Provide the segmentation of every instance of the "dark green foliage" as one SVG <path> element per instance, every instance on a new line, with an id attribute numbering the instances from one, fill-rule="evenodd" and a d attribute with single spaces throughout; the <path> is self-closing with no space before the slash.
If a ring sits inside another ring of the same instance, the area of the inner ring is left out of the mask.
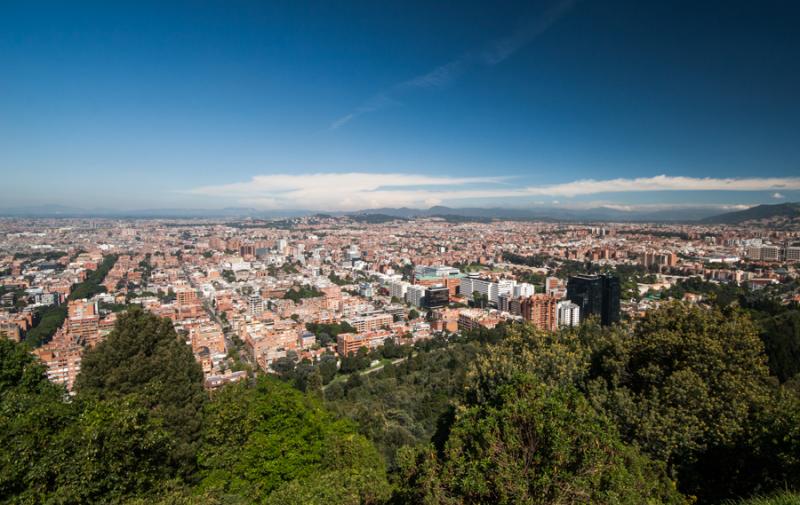
<path id="1" fill-rule="evenodd" d="M 362 347 L 355 353 L 350 353 L 341 359 L 340 372 L 345 374 L 349 374 L 369 368 L 371 360 L 368 356 L 368 352 L 366 348 Z"/>
<path id="2" fill-rule="evenodd" d="M 159 318 L 136 307 L 132 307 L 129 311 L 121 315 L 115 328 L 104 341 L 95 348 L 85 352 L 82 362 L 82 370 L 76 382 L 76 390 L 79 396 L 102 399 L 121 398 L 134 393 L 139 404 L 149 409 L 157 417 L 163 420 L 165 429 L 175 437 L 175 448 L 172 453 L 181 466 L 191 469 L 200 433 L 203 407 L 206 397 L 202 386 L 203 374 L 190 349 L 177 335 L 168 319 Z"/>
<path id="3" fill-rule="evenodd" d="M 305 395 L 274 379 L 261 377 L 254 388 L 237 385 L 223 389 L 207 407 L 207 420 L 204 432 L 204 445 L 199 458 L 202 480 L 200 489 L 220 494 L 234 494 L 253 502 L 270 503 L 319 503 L 323 497 L 351 496 L 343 503 L 380 503 L 388 497 L 388 486 L 381 458 L 368 441 L 355 433 L 354 427 L 347 422 L 335 420 L 312 396 Z M 353 487 L 343 487 L 343 482 L 350 482 Z M 313 500 L 306 502 L 300 496 Z"/>
<path id="4" fill-rule="evenodd" d="M 66 401 L 66 391 L 45 379 L 43 367 L 34 360 L 25 347 L 6 340 L 0 340 L 0 498 L 5 503 L 60 503 L 65 504 L 118 502 L 127 496 L 150 493 L 163 480 L 174 474 L 169 458 L 172 442 L 170 437 L 148 413 L 128 400 L 95 402 Z"/>
<path id="5" fill-rule="evenodd" d="M 46 461 L 48 478 L 54 482 L 54 497 L 61 503 L 111 503 L 118 502 L 127 497 L 152 493 L 165 481 L 175 476 L 171 460 L 174 438 L 161 427 L 160 420 L 155 419 L 132 399 L 92 402 L 82 406 L 82 413 L 53 440 L 54 447 Z"/>
<path id="6" fill-rule="evenodd" d="M 794 428 L 800 407 L 788 389 L 780 394 L 769 377 L 763 349 L 752 321 L 740 310 L 705 309 L 674 303 L 652 311 L 633 328 L 603 328 L 589 323 L 578 330 L 545 335 L 526 326 L 512 326 L 501 344 L 474 359 L 472 383 L 479 386 L 466 389 L 466 398 L 478 403 L 491 401 L 487 393 L 505 386 L 517 373 L 532 373 L 553 387 L 575 387 L 584 392 L 592 405 L 615 422 L 624 442 L 639 445 L 652 459 L 664 461 L 684 492 L 699 496 L 702 503 L 712 503 L 726 497 L 743 495 L 754 491 L 768 492 L 783 486 L 800 490 L 796 469 L 796 448 L 800 442 L 800 432 Z"/>
<path id="7" fill-rule="evenodd" d="M 295 274 L 299 273 L 299 270 L 290 262 L 285 262 L 281 267 L 281 271 L 282 271 L 287 274 Z"/>
<path id="8" fill-rule="evenodd" d="M 378 349 L 380 353 L 383 358 L 392 359 L 400 358 L 407 355 L 409 348 L 408 346 L 402 346 L 396 343 L 394 339 L 387 339 L 382 346 Z"/>
<path id="9" fill-rule="evenodd" d="M 236 281 L 235 273 L 231 270 L 223 270 L 221 274 L 224 280 L 230 283 L 232 283 Z"/>
<path id="10" fill-rule="evenodd" d="M 414 453 L 405 450 L 401 456 L 401 486 L 398 494 L 402 503 L 455 504 L 554 504 L 613 504 L 682 503 L 683 499 L 666 476 L 663 467 L 650 461 L 622 443 L 609 420 L 597 413 L 576 389 L 546 386 L 530 374 L 518 376 L 498 388 L 485 392 L 486 401 L 462 404 L 457 410 L 445 444 L 439 451 L 426 447 Z"/>
<path id="11" fill-rule="evenodd" d="M 14 254 L 14 259 L 24 259 L 30 261 L 40 260 L 51 261 L 55 260 L 67 255 L 67 252 L 61 251 L 50 251 L 46 252 L 39 252 L 23 253 L 19 252 Z"/>
<path id="12" fill-rule="evenodd" d="M 111 255 L 105 256 L 103 260 L 96 270 L 90 271 L 85 280 L 78 284 L 73 286 L 68 299 L 71 300 L 86 299 L 98 294 L 106 292 L 106 288 L 101 285 L 106 276 L 118 259 L 118 255 Z"/>
<path id="13" fill-rule="evenodd" d="M 284 296 L 284 299 L 289 299 L 297 302 L 302 299 L 309 298 L 314 298 L 323 296 L 323 293 L 319 291 L 319 290 L 312 286 L 304 286 L 294 287 L 288 290 Z"/>
<path id="14" fill-rule="evenodd" d="M 331 343 L 336 341 L 336 337 L 341 333 L 353 333 L 357 331 L 345 321 L 340 321 L 342 322 L 329 324 L 323 323 L 307 323 L 305 328 L 316 336 L 320 345 L 324 347 Z"/>
<path id="15" fill-rule="evenodd" d="M 25 337 L 25 342 L 30 346 L 34 348 L 47 343 L 62 325 L 67 316 L 67 306 L 48 306 L 39 313 L 38 318 L 38 323 L 32 329 L 28 331 Z"/>
<path id="16" fill-rule="evenodd" d="M 358 422 L 361 432 L 374 442 L 392 466 L 397 450 L 404 445 L 428 442 L 435 432 L 439 416 L 446 412 L 454 398 L 458 397 L 463 389 L 467 365 L 473 359 L 479 348 L 471 341 L 447 347 L 432 348 L 429 352 L 421 352 L 405 361 L 393 366 L 386 366 L 381 371 L 364 375 L 351 375 L 359 381 L 349 382 L 341 389 L 331 387 L 326 390 L 329 408 Z"/>
<path id="17" fill-rule="evenodd" d="M 724 505 L 800 505 L 800 494 L 786 492 L 770 496 L 760 496 L 739 501 L 726 501 Z"/>
<path id="18" fill-rule="evenodd" d="M 327 384 L 331 382 L 335 376 L 338 370 L 336 355 L 329 353 L 321 355 L 317 368 L 320 372 L 323 384 Z"/>
<path id="19" fill-rule="evenodd" d="M 331 282 L 339 286 L 348 285 L 348 284 L 352 284 L 352 281 L 338 277 L 335 273 L 331 273 L 328 277 Z"/>
<path id="20" fill-rule="evenodd" d="M 73 417 L 73 409 L 62 400 L 66 392 L 48 381 L 45 376 L 44 369 L 28 351 L 26 347 L 4 339 L 0 339 L 0 496 L 12 503 L 34 502 L 36 497 L 48 492 L 48 484 L 43 476 L 47 470 L 43 463 L 50 449 L 50 442 Z"/>
<path id="21" fill-rule="evenodd" d="M 745 496 L 753 493 L 768 494 L 785 489 L 800 490 L 800 395 L 783 387 L 771 392 L 767 398 L 753 409 L 743 431 L 733 443 L 712 447 L 700 456 L 695 464 L 685 470 L 684 486 L 693 487 L 704 500 L 710 502 L 733 496 Z"/>
<path id="22" fill-rule="evenodd" d="M 800 373 L 800 310 L 790 310 L 783 313 L 765 318 L 761 322 L 761 337 L 764 343 L 771 372 L 782 381 L 786 381 Z"/>
<path id="23" fill-rule="evenodd" d="M 393 469 L 394 504 L 527 503 L 682 503 L 676 488 L 704 504 L 742 496 L 800 489 L 800 375 L 791 379 L 795 323 L 793 310 L 772 301 L 770 294 L 738 292 L 740 309 L 666 304 L 635 323 L 605 329 L 591 322 L 577 329 L 543 333 L 528 325 L 510 325 L 401 346 L 391 342 L 369 353 L 366 349 L 342 361 L 347 380 L 337 380 L 336 355 L 324 354 L 317 363 L 290 356 L 283 376 L 295 389 L 273 377 L 224 387 L 207 400 L 199 367 L 170 324 L 135 307 L 124 313 L 107 341 L 85 355 L 76 397 L 68 402 L 64 390 L 51 384 L 24 346 L 0 339 L 0 503 L 251 504 L 380 504 L 390 499 L 385 465 Z M 350 329 L 344 325 L 309 325 L 309 330 L 328 337 Z M 397 359 L 372 373 L 359 373 L 372 359 Z M 767 342 L 770 366 L 785 382 L 770 377 L 761 340 Z M 320 400 L 325 386 L 326 410 Z"/>
<path id="24" fill-rule="evenodd" d="M 521 255 L 506 251 L 503 251 L 502 258 L 505 262 L 533 267 L 543 267 L 547 264 L 548 256 L 543 254 L 530 256 Z"/>
<path id="25" fill-rule="evenodd" d="M 741 292 L 740 288 L 733 284 L 723 284 L 706 281 L 700 277 L 691 277 L 682 281 L 661 292 L 661 298 L 671 297 L 678 300 L 682 299 L 685 293 L 690 293 L 702 295 L 716 305 L 720 307 L 726 307 L 738 300 Z"/>
<path id="26" fill-rule="evenodd" d="M 763 346 L 751 321 L 739 311 L 708 310 L 674 303 L 647 314 L 630 335 L 617 335 L 610 333 L 603 348 L 596 353 L 593 372 L 597 378 L 592 387 L 605 389 L 607 393 L 594 389 L 595 394 L 618 421 L 625 436 L 637 441 L 648 453 L 679 466 L 690 463 L 696 454 L 710 447 L 731 443 L 743 429 L 751 408 L 764 398 L 767 390 L 768 371 L 763 353 Z"/>

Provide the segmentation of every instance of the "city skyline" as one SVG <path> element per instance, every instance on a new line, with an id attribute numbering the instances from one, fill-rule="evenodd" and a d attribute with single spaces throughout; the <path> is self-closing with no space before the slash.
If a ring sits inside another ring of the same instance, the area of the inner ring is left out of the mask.
<path id="1" fill-rule="evenodd" d="M 800 201 L 798 126 L 800 71 L 795 64 L 800 36 L 794 29 L 800 8 L 785 2 L 737 2 L 603 3 L 550 1 L 491 5 L 477 3 L 327 6 L 231 4 L 66 4 L 8 2 L 0 10 L 0 144 L 0 174 L 7 189 L 0 208 L 52 205 L 120 209 L 249 207 L 266 210 L 348 211 L 386 207 L 561 207 L 578 210 L 596 207 L 634 211 L 697 207 L 734 210 L 758 204 Z"/>

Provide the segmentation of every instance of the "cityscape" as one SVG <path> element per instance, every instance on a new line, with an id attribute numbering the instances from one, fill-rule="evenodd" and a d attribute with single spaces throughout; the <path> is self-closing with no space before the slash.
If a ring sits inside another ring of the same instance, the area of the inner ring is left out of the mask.
<path id="1" fill-rule="evenodd" d="M 565 1 L 386 5 L 248 3 L 73 5 L 0 4 L 0 361 L 0 504 L 298 505 L 617 504 L 800 505 L 800 158 L 799 99 L 800 8 L 790 2 L 577 2 Z"/>
<path id="2" fill-rule="evenodd" d="M 523 321 L 547 332 L 576 325 L 593 316 L 604 326 L 637 318 L 667 300 L 678 299 L 701 304 L 705 296 L 690 289 L 675 297 L 675 289 L 693 280 L 781 291 L 783 303 L 800 302 L 800 293 L 779 289 L 797 276 L 800 263 L 800 229 L 766 233 L 752 226 L 617 223 L 593 225 L 501 221 L 454 223 L 442 218 L 405 220 L 365 215 L 352 219 L 320 215 L 277 222 L 230 222 L 163 220 L 4 220 L 4 248 L 0 326 L 8 339 L 29 342 L 48 370 L 47 377 L 71 390 L 79 372 L 83 349 L 94 347 L 113 329 L 118 314 L 132 304 L 172 321 L 202 366 L 207 389 L 248 377 L 243 368 L 276 374 L 276 365 L 335 356 L 339 361 L 363 347 L 372 352 L 389 340 L 408 345 L 439 335 Z M 333 335 L 325 329 L 338 323 L 348 330 Z"/>

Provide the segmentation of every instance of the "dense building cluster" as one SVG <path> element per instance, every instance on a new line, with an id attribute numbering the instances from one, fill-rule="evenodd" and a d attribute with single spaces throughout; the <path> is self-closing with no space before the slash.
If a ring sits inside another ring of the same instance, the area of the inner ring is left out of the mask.
<path id="1" fill-rule="evenodd" d="M 592 225 L 503 221 L 456 223 L 434 218 L 364 224 L 345 217 L 318 216 L 284 221 L 6 219 L 0 222 L 0 332 L 14 340 L 26 340 L 48 368 L 50 378 L 71 388 L 79 371 L 83 349 L 95 346 L 113 329 L 117 313 L 133 303 L 170 320 L 202 366 L 209 389 L 244 377 L 246 365 L 269 372 L 279 359 L 318 361 L 332 352 L 342 358 L 363 348 L 373 349 L 387 342 L 412 343 L 438 334 L 493 327 L 504 321 L 525 320 L 544 330 L 577 325 L 590 316 L 609 326 L 624 317 L 637 317 L 661 302 L 660 294 L 684 279 L 696 277 L 716 283 L 732 283 L 758 289 L 796 275 L 798 257 L 797 232 L 718 226 L 626 224 Z"/>

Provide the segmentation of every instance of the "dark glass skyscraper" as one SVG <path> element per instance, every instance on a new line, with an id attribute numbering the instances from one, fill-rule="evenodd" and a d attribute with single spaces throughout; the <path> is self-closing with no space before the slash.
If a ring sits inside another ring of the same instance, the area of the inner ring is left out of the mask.
<path id="1" fill-rule="evenodd" d="M 428 287 L 424 299 L 424 306 L 427 308 L 440 308 L 448 305 L 449 301 L 449 289 L 445 286 Z"/>
<path id="2" fill-rule="evenodd" d="M 599 317 L 602 325 L 606 326 L 618 321 L 620 317 L 620 285 L 618 276 L 605 275 L 582 275 L 570 277 L 567 286 L 567 298 L 580 307 L 580 313 L 581 321 L 590 316 L 594 315 Z"/>

